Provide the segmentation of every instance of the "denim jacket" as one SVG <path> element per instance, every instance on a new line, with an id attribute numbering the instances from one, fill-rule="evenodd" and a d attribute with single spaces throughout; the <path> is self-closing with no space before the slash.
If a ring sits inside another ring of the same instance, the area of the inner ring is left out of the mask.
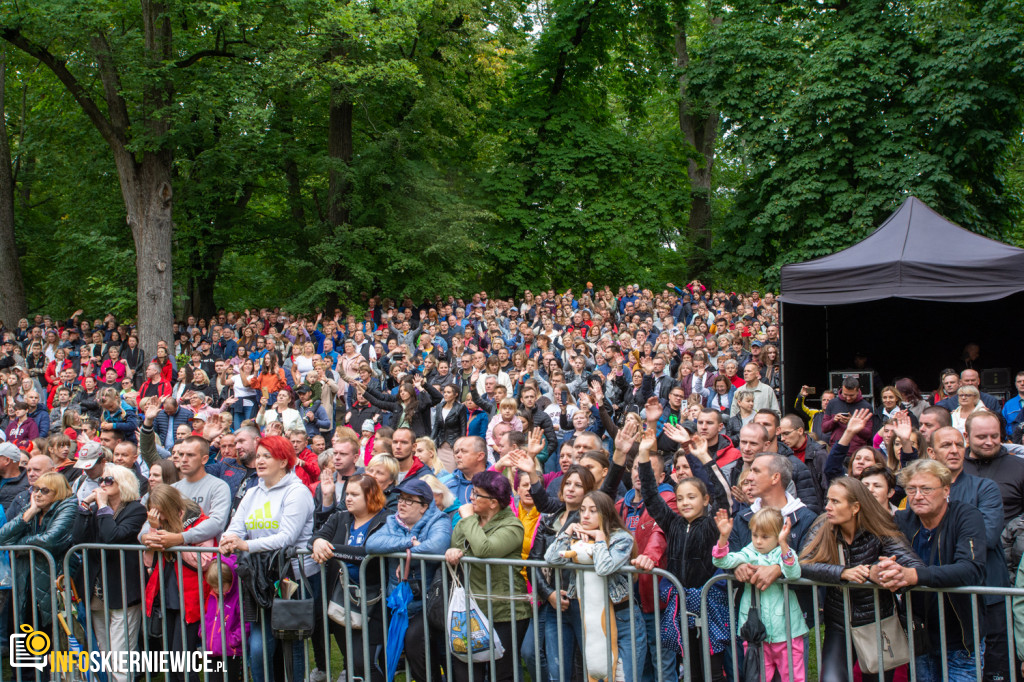
<path id="1" fill-rule="evenodd" d="M 597 542 L 594 551 L 594 566 L 596 574 L 606 577 L 611 603 L 618 604 L 628 600 L 631 587 L 631 575 L 620 570 L 630 564 L 634 538 L 628 531 L 619 530 L 612 534 L 607 543 Z M 570 549 L 571 539 L 563 532 L 558 534 L 547 549 L 544 557 L 547 562 L 554 565 L 565 565 L 572 562 L 564 557 L 560 554 Z M 577 597 L 577 578 L 575 570 L 571 575 L 567 595 L 571 599 Z"/>

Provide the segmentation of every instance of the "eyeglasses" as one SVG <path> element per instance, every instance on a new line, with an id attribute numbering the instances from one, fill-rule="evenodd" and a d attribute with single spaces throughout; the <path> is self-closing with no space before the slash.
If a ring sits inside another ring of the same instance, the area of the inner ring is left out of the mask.
<path id="1" fill-rule="evenodd" d="M 101 486 L 109 486 L 115 484 L 116 482 L 115 478 L 111 476 L 105 476 L 98 479 L 98 484 Z"/>
<path id="2" fill-rule="evenodd" d="M 398 500 L 399 504 L 405 503 L 406 504 L 422 504 L 426 506 L 428 503 L 423 501 L 419 498 L 415 498 L 400 496 Z"/>
<path id="3" fill-rule="evenodd" d="M 475 489 L 470 492 L 470 500 L 481 499 L 494 500 L 498 499 L 493 497 L 478 493 Z"/>
<path id="4" fill-rule="evenodd" d="M 44 495 L 48 495 L 53 492 L 50 488 L 31 486 L 29 491 L 33 493 L 38 493 Z"/>
<path id="5" fill-rule="evenodd" d="M 919 494 L 925 496 L 929 496 L 937 490 L 939 489 L 935 487 L 905 487 L 905 492 L 908 497 L 913 497 Z"/>

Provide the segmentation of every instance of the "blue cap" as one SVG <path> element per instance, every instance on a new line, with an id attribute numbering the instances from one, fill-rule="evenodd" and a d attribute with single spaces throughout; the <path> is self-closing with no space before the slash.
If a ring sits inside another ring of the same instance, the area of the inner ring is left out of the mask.
<path id="1" fill-rule="evenodd" d="M 433 492 L 427 483 L 420 479 L 406 480 L 397 487 L 398 492 L 404 493 L 418 497 L 429 503 L 434 501 Z"/>

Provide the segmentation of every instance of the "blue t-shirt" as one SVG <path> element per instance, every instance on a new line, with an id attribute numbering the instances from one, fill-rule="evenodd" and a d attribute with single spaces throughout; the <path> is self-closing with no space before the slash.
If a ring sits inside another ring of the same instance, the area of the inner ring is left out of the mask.
<path id="1" fill-rule="evenodd" d="M 364 546 L 367 537 L 369 528 L 371 522 L 369 521 L 361 526 L 352 526 L 348 540 L 348 544 L 352 546 Z M 360 565 L 357 563 L 348 563 L 347 568 L 349 575 L 351 581 L 358 583 L 359 577 L 359 571 Z"/>

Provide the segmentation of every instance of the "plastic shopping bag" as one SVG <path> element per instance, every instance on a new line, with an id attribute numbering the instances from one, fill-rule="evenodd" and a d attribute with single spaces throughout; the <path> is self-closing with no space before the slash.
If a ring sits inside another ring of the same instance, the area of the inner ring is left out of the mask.
<path id="1" fill-rule="evenodd" d="M 490 624 L 474 599 L 470 599 L 468 605 L 465 590 L 457 577 L 453 577 L 451 594 L 449 599 L 447 615 L 449 648 L 452 654 L 463 662 L 485 662 L 490 660 L 490 646 L 494 647 L 494 658 L 499 659 L 504 655 L 505 651 L 498 635 L 492 631 Z"/>

